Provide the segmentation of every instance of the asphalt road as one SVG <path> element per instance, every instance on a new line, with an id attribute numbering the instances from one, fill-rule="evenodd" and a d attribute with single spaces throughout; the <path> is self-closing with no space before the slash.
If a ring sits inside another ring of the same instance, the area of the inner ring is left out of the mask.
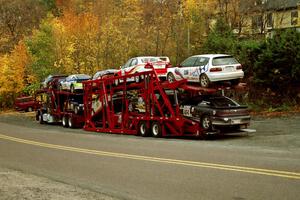
<path id="1" fill-rule="evenodd" d="M 9 123 L 4 120 L 0 120 L 0 166 L 48 178 L 57 181 L 77 186 L 111 196 L 117 199 L 160 199 L 169 200 L 179 199 L 190 200 L 201 199 L 231 199 L 235 200 L 250 199 L 298 199 L 300 195 L 300 154 L 298 146 L 292 146 L 288 148 L 275 146 L 265 146 L 261 141 L 250 145 L 248 141 L 255 141 L 252 135 L 208 141 L 185 139 L 167 139 L 145 138 L 133 136 L 104 134 L 93 134 L 79 130 L 75 130 L 49 125 L 42 125 L 29 121 L 23 122 Z M 257 134 L 263 134 L 263 130 L 258 130 Z"/>

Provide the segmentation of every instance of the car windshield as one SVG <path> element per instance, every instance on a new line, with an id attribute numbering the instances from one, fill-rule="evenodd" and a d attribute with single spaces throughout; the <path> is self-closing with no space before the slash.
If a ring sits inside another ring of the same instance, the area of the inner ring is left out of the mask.
<path id="1" fill-rule="evenodd" d="M 212 106 L 217 107 L 236 107 L 240 105 L 238 104 L 232 100 L 228 98 L 220 96 L 221 97 L 213 97 L 209 98 L 210 103 L 211 101 Z"/>
<path id="2" fill-rule="evenodd" d="M 230 65 L 233 64 L 239 64 L 238 62 L 234 57 L 230 56 L 226 56 L 224 57 L 219 57 L 213 58 L 212 63 L 213 66 Z"/>
<path id="3" fill-rule="evenodd" d="M 162 60 L 157 57 L 146 57 L 148 58 L 143 58 L 141 59 L 142 63 L 153 62 L 161 61 Z"/>

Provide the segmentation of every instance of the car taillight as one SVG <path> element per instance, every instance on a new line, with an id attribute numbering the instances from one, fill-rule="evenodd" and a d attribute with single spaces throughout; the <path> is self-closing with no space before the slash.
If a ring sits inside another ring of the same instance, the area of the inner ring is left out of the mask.
<path id="1" fill-rule="evenodd" d="M 242 65 L 238 65 L 236 68 L 237 70 L 241 70 L 242 69 Z"/>
<path id="2" fill-rule="evenodd" d="M 220 67 L 213 67 L 215 68 L 211 68 L 210 71 L 211 72 L 217 72 L 222 71 L 222 68 Z"/>

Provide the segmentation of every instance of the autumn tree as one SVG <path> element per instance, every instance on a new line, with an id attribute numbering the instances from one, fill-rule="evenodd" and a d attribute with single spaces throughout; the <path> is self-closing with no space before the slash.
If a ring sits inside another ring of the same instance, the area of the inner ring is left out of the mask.
<path id="1" fill-rule="evenodd" d="M 51 22 L 51 20 L 54 18 L 50 15 L 47 19 L 42 22 L 38 30 L 33 30 L 33 35 L 29 38 L 27 39 L 26 43 L 28 47 L 29 52 L 32 58 L 32 62 L 31 67 L 32 71 L 37 78 L 38 81 L 42 81 L 47 75 L 54 73 L 60 73 L 61 69 L 55 67 L 54 64 L 56 58 L 55 57 L 54 47 L 55 45 L 55 40 L 53 36 L 53 28 Z"/>
<path id="2" fill-rule="evenodd" d="M 41 19 L 46 15 L 43 5 L 39 1 L 31 0 L 0 0 L 0 32 L 1 36 L 0 43 L 0 53 L 6 53 L 10 51 L 18 42 L 24 35 L 29 35 L 33 28 L 37 27 Z"/>
<path id="3" fill-rule="evenodd" d="M 4 107 L 8 107 L 12 105 L 13 100 L 16 95 L 22 91 L 24 87 L 34 81 L 30 75 L 26 70 L 30 62 L 30 58 L 27 52 L 26 46 L 23 41 L 20 41 L 15 47 L 10 54 L 6 54 L 0 57 L 0 109 Z"/>

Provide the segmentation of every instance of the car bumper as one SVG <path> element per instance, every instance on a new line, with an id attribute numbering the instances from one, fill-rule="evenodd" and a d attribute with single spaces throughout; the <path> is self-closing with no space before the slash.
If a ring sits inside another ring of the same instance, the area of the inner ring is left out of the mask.
<path id="1" fill-rule="evenodd" d="M 211 118 L 211 122 L 213 126 L 225 126 L 242 125 L 249 125 L 250 123 L 250 118 L 252 117 L 248 116 L 231 117 L 218 117 L 214 116 Z"/>
<path id="2" fill-rule="evenodd" d="M 233 72 L 214 73 L 208 73 L 207 75 L 209 79 L 211 82 L 222 81 L 229 80 L 240 79 L 244 77 L 244 72 L 240 70 L 239 71 Z"/>

